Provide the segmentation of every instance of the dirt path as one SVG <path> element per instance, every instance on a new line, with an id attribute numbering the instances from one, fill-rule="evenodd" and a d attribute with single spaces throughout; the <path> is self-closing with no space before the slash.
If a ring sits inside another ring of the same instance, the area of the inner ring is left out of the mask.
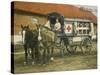
<path id="1" fill-rule="evenodd" d="M 15 67 L 15 73 L 26 73 L 33 72 L 31 73 L 38 72 L 46 72 L 51 71 L 49 72 L 54 71 L 66 71 L 73 70 L 88 69 L 93 69 L 97 68 L 97 56 L 95 55 L 77 55 L 67 56 L 67 55 L 62 58 L 60 57 L 55 57 L 55 60 L 52 62 L 48 62 L 50 63 L 44 66 L 42 65 L 32 65 L 30 61 L 30 64 L 26 65 L 23 64 L 24 60 L 23 57 L 24 59 L 24 55 L 22 54 L 20 55 L 15 55 L 15 65 L 14 63 Z"/>

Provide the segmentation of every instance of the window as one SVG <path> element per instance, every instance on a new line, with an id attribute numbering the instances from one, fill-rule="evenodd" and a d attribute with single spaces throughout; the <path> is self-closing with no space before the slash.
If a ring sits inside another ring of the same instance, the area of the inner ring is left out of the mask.
<path id="1" fill-rule="evenodd" d="M 85 23 L 86 27 L 88 27 L 89 29 L 90 25 L 89 23 Z"/>
<path id="2" fill-rule="evenodd" d="M 87 30 L 83 30 L 83 34 L 87 34 Z"/>
<path id="3" fill-rule="evenodd" d="M 82 27 L 82 23 L 79 23 L 79 27 Z"/>
<path id="4" fill-rule="evenodd" d="M 83 27 L 87 27 L 86 22 L 85 24 L 84 22 Z"/>
<path id="5" fill-rule="evenodd" d="M 79 30 L 79 34 L 82 34 L 82 30 Z"/>
<path id="6" fill-rule="evenodd" d="M 90 26 L 89 22 L 78 22 L 77 28 L 78 27 L 89 27 Z"/>
<path id="7" fill-rule="evenodd" d="M 87 34 L 89 34 L 89 30 L 87 30 Z"/>
<path id="8" fill-rule="evenodd" d="M 85 34 L 89 34 L 90 24 L 89 22 L 78 22 L 77 27 L 77 32 L 79 33 L 76 33 L 80 35 L 83 34 L 81 35 Z"/>

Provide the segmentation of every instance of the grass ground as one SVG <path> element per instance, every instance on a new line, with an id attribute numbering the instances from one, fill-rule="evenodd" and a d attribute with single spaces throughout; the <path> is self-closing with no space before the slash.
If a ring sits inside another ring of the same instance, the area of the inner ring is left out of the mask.
<path id="1" fill-rule="evenodd" d="M 24 63 L 24 54 L 14 54 L 14 67 L 15 73 L 27 73 L 42 72 L 57 71 L 63 71 L 76 70 L 91 69 L 96 69 L 97 67 L 97 56 L 96 49 L 94 52 L 93 50 L 91 54 L 83 54 L 69 55 L 66 54 L 64 57 L 60 57 L 56 56 L 54 58 L 55 60 L 51 62 L 48 63 L 50 64 L 44 65 L 36 65 L 38 64 L 34 65 L 31 65 L 31 63 L 27 65 L 24 65 L 23 61 Z M 20 51 L 24 51 L 22 50 L 20 49 Z"/>

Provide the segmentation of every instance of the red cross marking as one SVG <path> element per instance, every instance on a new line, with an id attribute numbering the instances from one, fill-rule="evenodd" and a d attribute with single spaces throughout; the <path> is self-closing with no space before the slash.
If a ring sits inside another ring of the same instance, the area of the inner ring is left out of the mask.
<path id="1" fill-rule="evenodd" d="M 68 32 L 72 29 L 71 28 L 69 25 L 67 28 Z"/>

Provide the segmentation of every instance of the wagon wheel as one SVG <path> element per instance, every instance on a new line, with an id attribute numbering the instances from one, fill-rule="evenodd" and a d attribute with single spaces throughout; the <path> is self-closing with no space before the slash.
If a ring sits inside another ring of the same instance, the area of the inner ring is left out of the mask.
<path id="1" fill-rule="evenodd" d="M 73 40 L 69 40 L 67 41 L 68 43 L 66 47 L 67 48 L 67 52 L 71 54 L 75 54 L 76 53 L 77 45 L 76 46 L 73 42 Z"/>
<path id="2" fill-rule="evenodd" d="M 73 45 L 72 48 L 72 52 L 75 54 L 77 50 L 77 45 Z"/>
<path id="3" fill-rule="evenodd" d="M 92 41 L 92 47 L 91 52 L 94 52 L 92 53 L 96 52 L 97 48 L 96 43 L 96 41 Z"/>
<path id="4" fill-rule="evenodd" d="M 67 51 L 67 52 L 71 54 L 75 54 L 76 52 L 76 46 L 71 45 L 67 45 L 67 48 L 66 46 L 67 49 L 66 48 Z"/>
<path id="5" fill-rule="evenodd" d="M 92 48 L 92 40 L 90 38 L 86 38 L 81 42 L 80 47 L 82 52 L 85 53 L 90 53 Z"/>

